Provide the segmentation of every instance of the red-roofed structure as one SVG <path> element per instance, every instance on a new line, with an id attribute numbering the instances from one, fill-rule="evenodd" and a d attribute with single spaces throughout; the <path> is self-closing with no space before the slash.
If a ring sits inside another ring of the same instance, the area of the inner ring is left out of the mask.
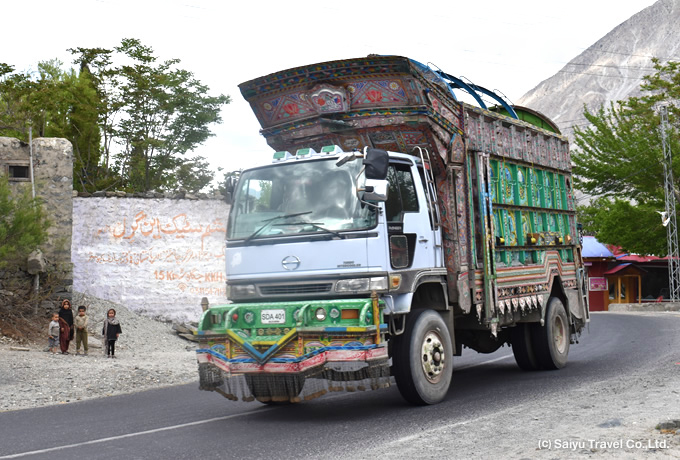
<path id="1" fill-rule="evenodd" d="M 590 311 L 597 311 L 608 310 L 609 303 L 635 303 L 655 301 L 659 301 L 668 296 L 668 262 L 666 257 L 660 257 L 626 253 L 619 247 L 603 244 L 597 241 L 595 237 L 589 236 L 583 236 L 583 254 L 585 265 L 588 266 Z"/>

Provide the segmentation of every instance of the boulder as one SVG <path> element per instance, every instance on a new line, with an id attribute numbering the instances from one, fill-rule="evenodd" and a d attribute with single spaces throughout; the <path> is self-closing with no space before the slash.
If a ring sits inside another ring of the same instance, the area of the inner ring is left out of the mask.
<path id="1" fill-rule="evenodd" d="M 27 270 L 29 274 L 33 275 L 44 272 L 46 267 L 46 263 L 43 254 L 39 249 L 34 251 L 28 256 L 27 263 Z"/>

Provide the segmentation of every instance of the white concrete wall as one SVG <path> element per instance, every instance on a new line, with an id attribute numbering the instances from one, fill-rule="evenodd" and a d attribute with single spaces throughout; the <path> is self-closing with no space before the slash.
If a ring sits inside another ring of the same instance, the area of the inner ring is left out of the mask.
<path id="1" fill-rule="evenodd" d="M 198 319 L 201 312 L 201 298 L 206 296 L 211 304 L 226 303 L 225 240 L 228 205 L 220 200 L 190 200 L 101 197 L 73 198 L 72 260 L 73 264 L 74 290 L 122 304 L 135 311 L 153 317 L 183 321 Z"/>

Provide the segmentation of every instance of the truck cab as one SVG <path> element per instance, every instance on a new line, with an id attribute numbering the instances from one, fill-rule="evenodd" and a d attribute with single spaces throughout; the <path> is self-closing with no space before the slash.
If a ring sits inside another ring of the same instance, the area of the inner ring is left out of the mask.
<path id="1" fill-rule="evenodd" d="M 432 207 L 433 199 L 426 188 L 424 163 L 420 158 L 395 152 L 382 152 L 387 172 L 382 179 L 367 179 L 363 158 L 340 161 L 348 156 L 338 146 L 329 146 L 318 153 L 311 149 L 305 149 L 293 155 L 288 152 L 276 152 L 272 164 L 243 172 L 234 194 L 227 235 L 227 282 L 229 299 L 235 302 L 250 302 L 322 299 L 368 295 L 374 290 L 385 299 L 387 313 L 410 311 L 410 299 L 418 284 L 444 274 L 441 253 L 441 236 Z M 383 195 L 376 193 L 376 182 L 386 190 Z"/>

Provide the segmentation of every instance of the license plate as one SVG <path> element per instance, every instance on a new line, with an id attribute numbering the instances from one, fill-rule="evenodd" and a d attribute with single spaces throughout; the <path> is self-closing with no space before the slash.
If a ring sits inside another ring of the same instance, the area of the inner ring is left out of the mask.
<path id="1" fill-rule="evenodd" d="M 285 323 L 286 319 L 286 315 L 285 310 L 282 309 L 278 310 L 261 310 L 261 324 L 281 324 Z"/>

